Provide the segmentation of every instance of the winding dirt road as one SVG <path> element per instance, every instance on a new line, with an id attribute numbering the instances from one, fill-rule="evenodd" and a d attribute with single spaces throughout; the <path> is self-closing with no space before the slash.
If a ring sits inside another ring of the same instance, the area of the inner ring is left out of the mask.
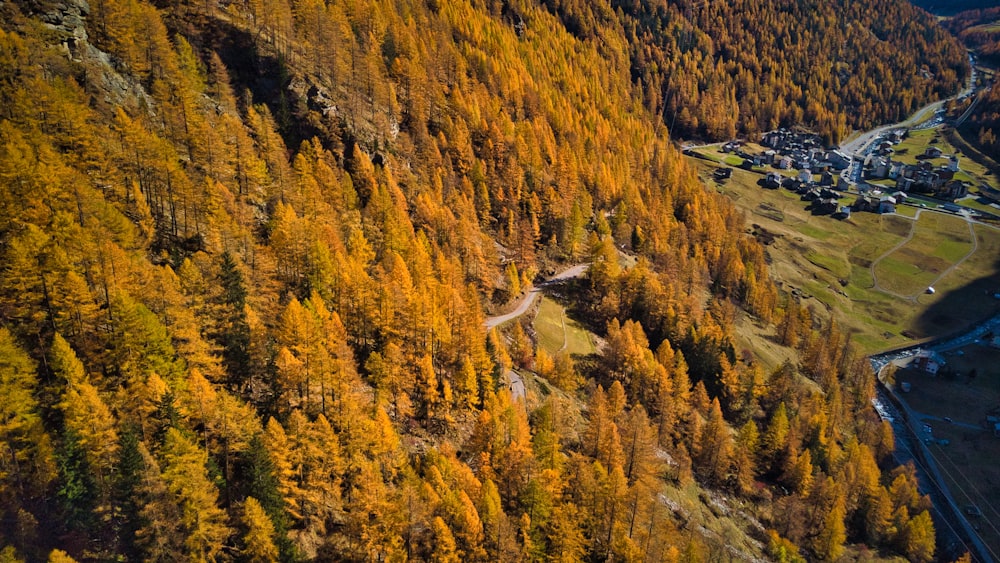
<path id="1" fill-rule="evenodd" d="M 576 265 L 566 269 L 536 286 L 530 286 L 523 297 L 518 301 L 515 309 L 508 313 L 501 315 L 486 318 L 484 325 L 487 330 L 491 329 L 526 313 L 542 289 L 550 284 L 569 279 L 580 277 L 589 267 L 589 263 L 585 263 Z"/>
<path id="2" fill-rule="evenodd" d="M 963 263 L 978 250 L 978 237 L 975 231 L 974 222 L 970 218 L 966 216 L 965 219 L 969 227 L 972 244 L 971 250 L 959 260 L 946 269 L 930 283 L 930 287 L 934 286 L 943 278 L 949 274 Z"/>
<path id="3" fill-rule="evenodd" d="M 517 303 L 515 309 L 506 314 L 488 317 L 483 324 L 487 331 L 493 328 L 518 317 L 527 312 L 541 291 L 548 285 L 569 279 L 580 277 L 589 268 L 589 262 L 572 266 L 560 272 L 537 286 L 531 286 Z M 512 403 L 525 400 L 525 383 L 519 373 L 509 369 L 505 375 Z"/>

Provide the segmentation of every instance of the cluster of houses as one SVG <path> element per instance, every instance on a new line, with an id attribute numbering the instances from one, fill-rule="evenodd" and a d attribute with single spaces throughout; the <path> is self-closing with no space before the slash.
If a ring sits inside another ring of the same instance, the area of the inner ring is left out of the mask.
<path id="1" fill-rule="evenodd" d="M 832 215 L 837 218 L 850 218 L 851 206 L 841 206 L 839 200 L 843 195 L 841 191 L 847 189 L 846 181 L 839 177 L 835 184 L 832 174 L 827 171 L 820 175 L 820 181 L 817 183 L 809 169 L 803 169 L 794 177 L 786 177 L 776 172 L 768 172 L 761 184 L 764 188 L 773 189 L 783 187 L 800 195 L 802 200 L 809 202 L 809 209 L 816 215 Z"/>
<path id="2" fill-rule="evenodd" d="M 824 149 L 820 138 L 813 134 L 791 131 L 783 128 L 764 134 L 761 144 L 768 149 L 758 154 L 748 154 L 740 141 L 731 141 L 722 146 L 723 153 L 733 153 L 744 159 L 743 167 L 749 169 L 756 166 L 770 166 L 783 170 L 797 169 L 802 170 L 808 169 L 815 174 L 845 170 L 850 164 L 850 158 L 838 151 Z"/>
<path id="3" fill-rule="evenodd" d="M 896 205 L 904 203 L 907 197 L 905 192 L 899 191 L 892 193 L 885 193 L 876 189 L 869 189 L 860 194 L 852 206 L 854 210 L 876 213 L 894 213 Z"/>
<path id="4" fill-rule="evenodd" d="M 842 176 L 838 176 L 835 181 L 830 174 L 822 174 L 818 183 L 807 168 L 794 177 L 786 177 L 776 172 L 768 172 L 761 183 L 764 188 L 773 189 L 783 187 L 800 195 L 802 200 L 810 202 L 809 209 L 816 215 L 832 215 L 836 218 L 843 219 L 849 218 L 852 211 L 879 213 L 894 213 L 896 205 L 904 203 L 908 197 L 906 193 L 901 191 L 885 192 L 867 184 L 858 185 L 860 194 L 850 206 L 840 204 L 840 200 L 848 189 L 848 181 Z"/>
<path id="5" fill-rule="evenodd" d="M 843 219 L 850 217 L 852 211 L 880 213 L 893 213 L 897 205 L 905 202 L 908 192 L 929 193 L 938 198 L 954 200 L 968 195 L 968 185 L 955 177 L 960 170 L 957 156 L 950 156 L 944 165 L 935 165 L 931 160 L 943 158 L 939 147 L 929 146 L 916 164 L 906 164 L 892 160 L 893 146 L 905 137 L 906 129 L 898 129 L 887 132 L 866 158 L 864 164 L 864 178 L 872 180 L 895 180 L 895 189 L 889 189 L 884 186 L 861 182 L 856 186 L 860 196 L 850 205 L 840 205 L 844 192 L 851 191 L 854 186 L 847 173 L 840 173 L 851 166 L 851 158 L 839 151 L 823 148 L 821 138 L 816 135 L 782 128 L 764 134 L 760 144 L 767 149 L 760 154 L 749 154 L 742 141 L 734 140 L 723 145 L 722 152 L 735 154 L 743 159 L 741 167 L 747 169 L 763 166 L 770 166 L 778 170 L 799 170 L 793 177 L 774 171 L 768 172 L 760 184 L 765 188 L 776 189 L 783 187 L 799 194 L 814 214 L 826 214 Z M 730 175 L 731 168 L 716 170 L 716 179 L 722 181 Z"/>
<path id="6" fill-rule="evenodd" d="M 908 131 L 906 128 L 899 128 L 890 130 L 882 134 L 877 144 L 871 148 L 874 155 L 889 156 L 894 152 L 893 146 L 898 144 L 907 137 Z"/>
<path id="7" fill-rule="evenodd" d="M 865 161 L 866 175 L 867 179 L 886 179 L 895 180 L 897 191 L 928 193 L 940 198 L 954 200 L 968 195 L 968 184 L 954 177 L 959 170 L 958 156 L 951 156 L 946 164 L 936 166 L 928 160 L 940 158 L 943 154 L 939 148 L 930 146 L 922 156 L 922 162 L 915 164 L 907 164 L 892 161 L 890 156 L 879 154 L 870 155 Z"/>
<path id="8" fill-rule="evenodd" d="M 846 180 L 843 180 L 838 176 L 836 180 L 832 173 L 826 171 L 820 174 L 820 178 L 818 182 L 815 181 L 813 173 L 809 168 L 800 170 L 794 177 L 786 177 L 776 172 L 769 172 L 765 175 L 763 186 L 770 189 L 776 189 L 783 186 L 795 192 L 806 193 L 803 188 L 814 189 L 836 185 L 838 190 L 847 190 L 847 185 Z"/>
<path id="9" fill-rule="evenodd" d="M 770 161 L 761 164 L 770 164 L 780 169 L 808 169 L 815 174 L 819 174 L 825 171 L 840 171 L 849 167 L 851 161 L 848 156 L 839 151 L 824 149 L 820 137 L 810 133 L 797 132 L 782 128 L 767 133 L 762 137 L 761 144 L 769 149 L 762 154 L 766 162 L 770 153 Z"/>
<path id="10" fill-rule="evenodd" d="M 809 209 L 816 214 L 825 214 L 840 218 L 849 218 L 853 207 L 840 205 L 840 199 L 849 187 L 848 180 L 840 173 L 851 165 L 851 159 L 842 152 L 823 148 L 821 138 L 816 135 L 782 128 L 764 134 L 760 144 L 768 149 L 758 154 L 748 154 L 740 141 L 731 141 L 722 146 L 722 152 L 735 154 L 743 159 L 742 167 L 748 169 L 759 166 L 770 166 L 779 170 L 799 170 L 792 178 L 773 171 L 767 173 L 761 184 L 764 188 L 771 189 L 786 188 L 799 194 L 803 201 L 809 202 Z"/>

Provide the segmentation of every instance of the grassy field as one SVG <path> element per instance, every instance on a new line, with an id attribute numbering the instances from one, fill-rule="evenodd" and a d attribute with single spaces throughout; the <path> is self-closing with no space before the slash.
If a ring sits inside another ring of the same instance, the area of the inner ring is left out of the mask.
<path id="1" fill-rule="evenodd" d="M 924 259 L 912 253 L 901 250 L 886 258 L 875 267 L 875 272 L 878 277 L 880 286 L 890 291 L 906 296 L 913 295 L 926 288 L 943 269 L 947 264 L 939 261 Z M 919 259 L 919 264 L 915 263 Z"/>
<path id="2" fill-rule="evenodd" d="M 924 160 L 916 158 L 923 154 L 928 146 L 937 146 L 946 155 L 952 154 L 953 150 L 950 146 L 945 144 L 943 137 L 936 129 L 912 130 L 907 137 L 894 147 L 895 152 L 892 159 L 911 164 L 919 163 Z M 946 157 L 929 160 L 934 164 L 944 164 L 948 161 Z"/>
<path id="3" fill-rule="evenodd" d="M 816 251 L 812 251 L 805 254 L 806 259 L 815 265 L 828 271 L 839 278 L 849 278 L 851 273 L 850 265 L 844 261 L 825 253 L 821 253 Z"/>
<path id="4" fill-rule="evenodd" d="M 954 146 L 962 149 L 968 158 L 965 160 L 973 160 L 987 171 L 983 174 L 990 179 L 986 182 L 993 187 L 998 187 L 997 177 L 1000 177 L 1000 163 L 974 146 L 966 137 L 971 132 L 960 130 L 950 129 L 943 132 L 945 139 Z"/>
<path id="5" fill-rule="evenodd" d="M 730 198 L 746 213 L 748 230 L 765 231 L 775 238 L 765 249 L 771 261 L 770 269 L 782 293 L 798 290 L 804 296 L 803 305 L 831 312 L 842 326 L 854 333 L 854 341 L 867 353 L 905 344 L 919 338 L 950 332 L 982 319 L 997 307 L 997 302 L 985 291 L 1000 287 L 1000 231 L 983 226 L 976 227 L 980 250 L 937 283 L 935 295 L 922 294 L 924 280 L 907 283 L 904 273 L 946 268 L 972 248 L 967 225 L 959 219 L 926 211 L 921 214 L 913 240 L 878 268 L 907 295 L 919 294 L 915 301 L 901 299 L 874 289 L 870 267 L 877 258 L 904 240 L 915 222 L 903 216 L 854 213 L 850 219 L 839 221 L 828 216 L 814 216 L 806 209 L 807 203 L 785 189 L 765 190 L 756 185 L 761 175 L 737 169 L 729 180 L 719 183 L 711 178 L 715 166 L 703 160 L 691 159 L 705 183 Z M 900 211 L 912 215 L 916 209 L 900 206 Z"/>
<path id="6" fill-rule="evenodd" d="M 954 216 L 924 212 L 913 226 L 913 237 L 904 245 L 878 263 L 874 269 L 880 286 L 890 291 L 909 296 L 916 296 L 920 294 L 940 276 L 946 269 L 966 256 L 972 249 L 972 241 L 967 223 L 962 219 Z"/>
<path id="7" fill-rule="evenodd" d="M 587 355 L 596 351 L 592 337 L 578 322 L 566 316 L 564 307 L 548 297 L 543 297 L 534 321 L 534 325 L 538 340 L 538 345 L 551 355 L 564 350 L 572 354 Z"/>
<path id="8" fill-rule="evenodd" d="M 991 295 L 1000 287 L 1000 279 L 995 275 L 988 275 L 1000 269 L 1000 230 L 984 225 L 976 225 L 975 230 L 978 241 L 978 250 L 950 274 L 937 283 L 935 287 L 938 292 L 934 295 L 922 295 L 917 299 L 923 309 L 928 313 L 922 324 L 927 325 L 924 331 L 941 334 L 957 330 L 966 324 L 968 318 L 981 318 L 997 312 L 1000 305 Z"/>
<path id="9" fill-rule="evenodd" d="M 1000 21 L 984 24 L 980 24 L 969 29 L 971 30 L 985 32 L 995 32 L 1000 31 Z"/>

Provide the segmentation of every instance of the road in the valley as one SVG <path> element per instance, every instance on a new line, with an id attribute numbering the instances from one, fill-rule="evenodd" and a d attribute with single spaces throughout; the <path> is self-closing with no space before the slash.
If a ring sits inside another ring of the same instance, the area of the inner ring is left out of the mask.
<path id="1" fill-rule="evenodd" d="M 945 525 L 936 532 L 941 543 L 937 547 L 939 553 L 946 552 L 957 556 L 963 552 L 972 551 L 970 544 L 974 545 L 971 539 L 975 532 L 966 528 L 968 522 L 955 510 L 954 503 L 940 479 L 940 475 L 924 462 L 925 457 L 919 450 L 926 447 L 921 441 L 922 428 L 915 428 L 922 423 L 907 418 L 893 402 L 887 389 L 877 386 L 873 405 L 880 417 L 892 425 L 895 445 L 893 456 L 900 466 L 911 462 L 916 470 L 919 492 L 930 496 L 935 525 Z"/>
<path id="2" fill-rule="evenodd" d="M 862 152 L 873 141 L 892 129 L 903 128 L 910 128 L 913 124 L 922 122 L 929 111 L 936 114 L 928 123 L 933 122 L 933 126 L 939 126 L 943 121 L 944 105 L 951 100 L 966 97 L 974 93 L 976 76 L 974 59 L 971 54 L 969 58 L 972 70 L 965 88 L 954 96 L 931 103 L 917 110 L 904 121 L 894 124 L 885 125 L 862 133 L 841 145 L 841 150 L 846 154 L 852 156 Z"/>
<path id="3" fill-rule="evenodd" d="M 901 464 L 912 462 L 916 465 L 921 492 L 931 496 L 937 523 L 943 524 L 940 537 L 945 541 L 939 548 L 957 555 L 964 551 L 972 552 L 974 560 L 989 563 L 996 560 L 960 510 L 941 476 L 937 466 L 923 439 L 930 437 L 922 420 L 934 418 L 911 410 L 901 397 L 894 396 L 889 389 L 879 386 L 873 404 L 880 416 L 892 425 L 896 439 L 895 460 Z M 846 173 L 849 180 L 859 184 L 862 179 L 862 167 L 875 142 L 889 131 L 904 128 L 926 129 L 937 127 L 944 123 L 944 105 L 952 99 L 965 98 L 975 93 L 975 68 L 965 88 L 955 96 L 923 106 L 900 123 L 886 125 L 860 133 L 841 145 L 841 150 L 853 160 Z M 976 342 L 988 332 L 1000 327 L 1000 314 L 961 335 L 924 344 L 925 348 L 942 351 L 967 345 Z M 873 261 L 870 267 L 874 289 L 914 302 L 919 295 L 905 296 L 880 287 L 874 270 L 879 262 L 904 246 L 912 239 L 916 223 L 922 211 L 943 212 L 930 209 L 918 209 L 912 220 L 914 225 L 907 237 Z M 889 362 L 906 358 L 916 353 L 917 347 L 913 346 L 906 349 L 889 352 L 869 357 L 877 375 Z M 978 242 L 974 226 L 976 222 L 966 213 L 960 213 L 969 224 L 972 246 L 971 251 L 940 274 L 930 285 L 936 284 L 978 250 Z M 970 428 L 975 426 L 969 424 L 940 420 Z M 697 149 L 699 145 L 689 145 L 683 149 Z"/>
<path id="4" fill-rule="evenodd" d="M 929 451 L 927 443 L 934 441 L 930 426 L 925 423 L 922 415 L 912 410 L 904 400 L 887 387 L 880 384 L 876 388 L 876 395 L 873 404 L 880 417 L 892 424 L 896 445 L 894 456 L 900 465 L 911 462 L 916 470 L 920 492 L 931 497 L 936 522 L 945 526 L 937 532 L 944 545 L 938 545 L 939 552 L 954 557 L 968 551 L 976 562 L 992 563 L 996 560 L 991 550 L 984 543 L 963 513 L 943 479 L 935 457 Z M 884 356 L 896 356 L 892 353 L 871 357 L 873 367 L 889 365 Z M 916 349 L 907 352 L 912 355 Z"/>
<path id="5" fill-rule="evenodd" d="M 944 122 L 944 104 L 953 99 L 964 98 L 974 94 L 976 75 L 973 58 L 970 54 L 970 62 L 974 66 L 966 87 L 962 91 L 948 99 L 937 101 L 922 108 L 900 123 L 883 126 L 861 134 L 840 146 L 841 150 L 852 157 L 852 161 L 846 172 L 850 181 L 860 184 L 862 180 L 862 170 L 864 158 L 872 151 L 875 142 L 890 130 L 906 127 L 910 124 L 924 122 L 915 129 L 937 127 Z M 922 210 L 918 209 L 913 219 L 915 225 L 905 239 L 873 261 L 870 268 L 874 289 L 910 301 L 915 301 L 920 295 L 904 296 L 880 286 L 875 271 L 877 264 L 910 241 L 914 233 L 916 221 L 919 217 Z M 930 283 L 931 288 L 958 267 L 978 249 L 978 240 L 974 227 L 975 222 L 966 211 L 958 213 L 969 223 L 970 234 L 972 238 L 972 250 L 945 270 Z M 928 111 L 934 111 L 935 115 L 931 120 L 923 121 Z M 986 90 L 981 88 L 980 93 Z"/>
<path id="6" fill-rule="evenodd" d="M 845 142 L 841 145 L 841 151 L 850 156 L 861 153 L 868 144 L 888 131 L 895 129 L 908 127 L 912 123 L 919 121 L 929 111 L 935 111 L 948 100 L 943 100 L 929 104 L 918 110 L 905 120 L 898 123 L 885 125 L 862 133 L 849 141 Z"/>
<path id="7" fill-rule="evenodd" d="M 913 461 L 917 470 L 922 493 L 930 494 L 938 520 L 945 525 L 941 530 L 944 543 L 941 547 L 957 556 L 963 551 L 970 551 L 974 562 L 991 563 L 999 559 L 982 539 L 968 520 L 942 477 L 938 462 L 925 441 L 935 444 L 927 421 L 938 419 L 913 410 L 902 397 L 886 386 L 879 383 L 873 404 L 880 417 L 892 424 L 897 443 L 896 459 L 900 464 Z M 882 370 L 891 363 L 904 364 L 920 350 L 929 350 L 941 353 L 978 343 L 988 334 L 1000 329 L 1000 315 L 996 315 L 970 328 L 963 333 L 871 356 L 870 360 L 873 370 L 881 380 Z M 941 421 L 971 429 L 973 425 L 962 422 L 940 419 Z"/>

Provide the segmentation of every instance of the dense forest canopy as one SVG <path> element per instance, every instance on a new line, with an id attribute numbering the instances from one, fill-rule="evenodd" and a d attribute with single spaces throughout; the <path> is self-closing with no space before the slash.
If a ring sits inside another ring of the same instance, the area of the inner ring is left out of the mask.
<path id="1" fill-rule="evenodd" d="M 728 140 L 738 133 L 752 136 L 782 126 L 807 126 L 821 133 L 828 144 L 836 144 L 852 129 L 870 129 L 874 124 L 899 121 L 923 105 L 957 91 L 970 72 L 964 49 L 936 23 L 935 18 L 904 0 L 827 1 L 823 0 L 736 0 L 723 2 L 614 0 L 609 10 L 603 12 L 584 0 L 548 0 L 543 3 L 559 15 L 579 37 L 593 37 L 592 29 L 609 20 L 620 22 L 628 40 L 631 76 L 647 108 L 662 117 L 676 137 Z"/>
<path id="2" fill-rule="evenodd" d="M 781 299 L 768 275 L 766 256 L 728 200 L 704 188 L 668 139 L 659 102 L 651 105 L 645 76 L 681 82 L 737 76 L 691 52 L 680 68 L 635 62 L 642 34 L 623 6 L 574 20 L 567 11 L 531 2 L 247 0 L 227 3 L 94 0 L 91 4 L 41 1 L 0 4 L 0 418 L 0 559 L 5 561 L 590 560 L 698 561 L 730 554 L 725 539 L 699 532 L 659 492 L 682 486 L 709 500 L 718 491 L 746 503 L 756 555 L 787 560 L 838 558 L 851 543 L 928 562 L 936 549 L 928 499 L 918 493 L 912 468 L 891 469 L 892 430 L 871 411 L 872 373 L 841 330 L 792 298 Z M 593 264 L 585 277 L 567 287 L 605 345 L 592 357 L 547 356 L 520 324 L 486 333 L 483 316 L 513 299 L 542 270 L 580 261 Z M 795 360 L 765 372 L 749 352 L 734 350 L 733 325 L 740 314 L 777 327 L 776 337 Z M 503 379 L 512 367 L 544 377 L 547 394 L 512 403 Z M 734 116 L 737 91 L 722 87 L 688 103 Z M 908 94 L 918 101 L 963 76 L 927 61 L 932 78 Z M 885 92 L 909 80 L 906 60 L 876 77 Z M 869 121 L 892 115 L 884 98 L 864 97 Z M 806 90 L 822 106 L 836 95 L 822 76 Z M 775 77 L 806 73 L 785 59 L 773 59 Z M 710 42 L 705 32 L 691 32 L 692 45 Z"/>

